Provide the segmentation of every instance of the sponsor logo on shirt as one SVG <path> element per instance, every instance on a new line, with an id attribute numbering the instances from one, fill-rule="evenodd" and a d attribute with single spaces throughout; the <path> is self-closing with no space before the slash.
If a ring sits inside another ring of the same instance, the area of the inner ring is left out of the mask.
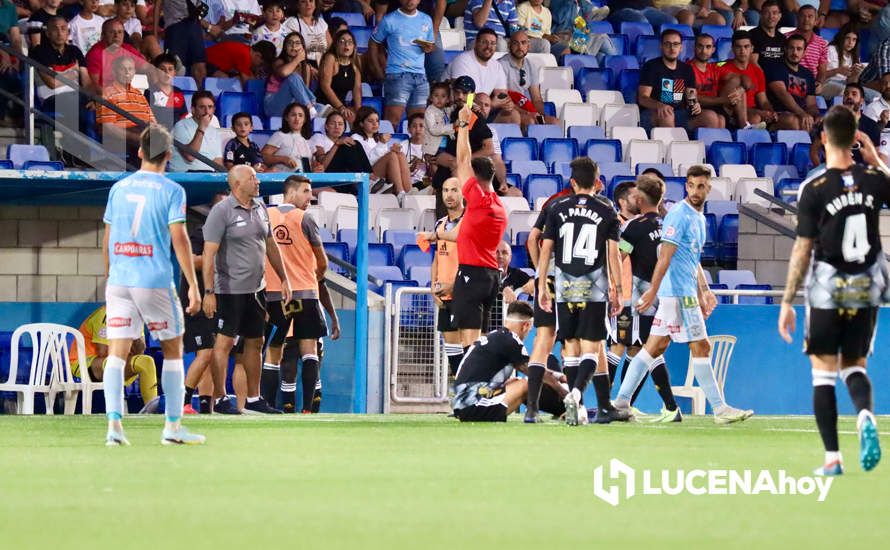
<path id="1" fill-rule="evenodd" d="M 131 318 L 115 317 L 107 319 L 107 326 L 112 328 L 116 328 L 131 327 Z"/>
<path id="2" fill-rule="evenodd" d="M 113 251 L 115 255 L 119 255 L 131 257 L 139 257 L 144 256 L 153 257 L 153 245 L 143 244 L 132 242 L 127 242 L 125 243 L 115 243 Z"/>
<path id="3" fill-rule="evenodd" d="M 147 324 L 149 331 L 157 331 L 164 330 L 168 328 L 168 324 L 167 320 L 162 322 L 151 322 Z"/>
<path id="4" fill-rule="evenodd" d="M 671 226 L 668 226 L 665 231 L 665 234 L 667 237 L 671 237 L 675 235 L 676 231 L 675 227 Z"/>

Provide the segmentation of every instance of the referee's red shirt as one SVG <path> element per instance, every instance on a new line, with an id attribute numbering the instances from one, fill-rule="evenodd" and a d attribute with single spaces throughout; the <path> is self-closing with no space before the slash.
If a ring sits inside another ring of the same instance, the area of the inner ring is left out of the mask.
<path id="1" fill-rule="evenodd" d="M 458 236 L 458 249 L 459 263 L 463 265 L 477 266 L 495 269 L 499 269 L 495 253 L 497 247 L 504 234 L 507 224 L 506 212 L 499 198 L 494 191 L 487 192 L 482 189 L 475 177 L 471 177 L 463 186 L 462 193 L 466 201 L 466 206 Z"/>

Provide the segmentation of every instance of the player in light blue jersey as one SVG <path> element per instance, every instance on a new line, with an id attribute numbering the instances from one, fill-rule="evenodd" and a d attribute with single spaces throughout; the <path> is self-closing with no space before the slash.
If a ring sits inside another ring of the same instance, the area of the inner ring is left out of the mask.
<path id="1" fill-rule="evenodd" d="M 706 198 L 711 188 L 709 170 L 702 166 L 693 166 L 688 170 L 686 183 L 687 197 L 672 208 L 664 219 L 659 253 L 650 288 L 644 292 L 635 306 L 641 312 L 649 310 L 657 302 L 657 308 L 649 336 L 642 350 L 633 358 L 614 404 L 616 408 L 629 409 L 631 397 L 647 371 L 651 370 L 656 359 L 663 355 L 672 340 L 689 344 L 695 377 L 711 405 L 717 425 L 746 420 L 754 411 L 737 409 L 725 403 L 723 393 L 714 376 L 710 360 L 711 348 L 705 325 L 705 319 L 716 307 L 716 298 L 709 288 L 700 261 L 701 250 L 706 240 L 706 224 L 702 212 Z"/>
<path id="2" fill-rule="evenodd" d="M 103 251 L 107 281 L 106 294 L 107 330 L 109 354 L 103 377 L 108 424 L 106 446 L 130 445 L 122 430 L 124 367 L 133 341 L 142 336 L 145 324 L 161 343 L 164 359 L 161 381 L 166 395 L 166 421 L 161 440 L 162 444 L 202 444 L 205 436 L 189 433 L 180 423 L 183 408 L 184 374 L 182 354 L 183 314 L 175 289 L 169 251 L 172 244 L 181 269 L 189 284 L 189 304 L 187 311 L 191 316 L 199 311 L 201 299 L 198 290 L 191 248 L 185 225 L 186 200 L 184 188 L 163 176 L 165 167 L 172 155 L 172 136 L 160 126 L 152 125 L 141 134 L 138 155 L 142 162 L 139 171 L 119 181 L 111 188 L 104 216 L 105 227 Z"/>

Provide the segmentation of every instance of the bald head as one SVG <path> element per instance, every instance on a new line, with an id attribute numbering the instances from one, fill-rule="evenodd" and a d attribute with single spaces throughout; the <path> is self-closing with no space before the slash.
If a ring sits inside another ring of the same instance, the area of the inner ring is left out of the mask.
<path id="1" fill-rule="evenodd" d="M 461 184 L 457 177 L 450 177 L 443 182 L 442 191 L 442 199 L 445 206 L 449 211 L 458 211 L 462 209 L 462 201 Z"/>
<path id="2" fill-rule="evenodd" d="M 510 264 L 512 257 L 512 250 L 509 244 L 505 241 L 501 239 L 496 250 L 496 257 L 500 270 L 506 271 Z"/>
<path id="3" fill-rule="evenodd" d="M 248 165 L 236 165 L 228 173 L 227 180 L 232 193 L 243 202 L 259 195 L 259 182 L 254 169 Z"/>

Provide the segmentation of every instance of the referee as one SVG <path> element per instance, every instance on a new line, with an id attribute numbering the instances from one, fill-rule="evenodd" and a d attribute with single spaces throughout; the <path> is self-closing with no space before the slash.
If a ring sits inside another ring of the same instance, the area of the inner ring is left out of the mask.
<path id="1" fill-rule="evenodd" d="M 264 273 L 264 258 L 268 256 L 270 263 L 282 282 L 281 289 L 284 304 L 290 300 L 290 287 L 276 243 L 272 236 L 268 213 L 263 203 L 256 198 L 260 192 L 255 170 L 245 164 L 233 168 L 227 176 L 232 195 L 212 207 L 203 229 L 205 241 L 202 272 L 205 287 L 204 312 L 208 318 L 216 318 L 217 337 L 214 346 L 214 363 L 212 371 L 216 412 L 238 414 L 236 407 L 226 397 L 225 379 L 228 361 L 236 336 L 243 339 L 243 362 L 248 385 L 246 409 L 263 413 L 281 413 L 260 397 L 261 357 L 266 315 Z"/>
<path id="2" fill-rule="evenodd" d="M 472 113 L 469 107 L 464 106 L 458 114 L 455 175 L 462 184 L 462 194 L 466 202 L 466 207 L 457 237 L 459 266 L 453 289 L 452 311 L 460 336 L 461 344 L 465 352 L 481 335 L 482 327 L 487 326 L 490 312 L 499 292 L 500 273 L 495 250 L 502 239 L 507 223 L 506 212 L 493 187 L 494 165 L 489 157 L 472 157 L 469 137 Z M 437 238 L 443 238 L 441 226 L 437 231 Z"/>

